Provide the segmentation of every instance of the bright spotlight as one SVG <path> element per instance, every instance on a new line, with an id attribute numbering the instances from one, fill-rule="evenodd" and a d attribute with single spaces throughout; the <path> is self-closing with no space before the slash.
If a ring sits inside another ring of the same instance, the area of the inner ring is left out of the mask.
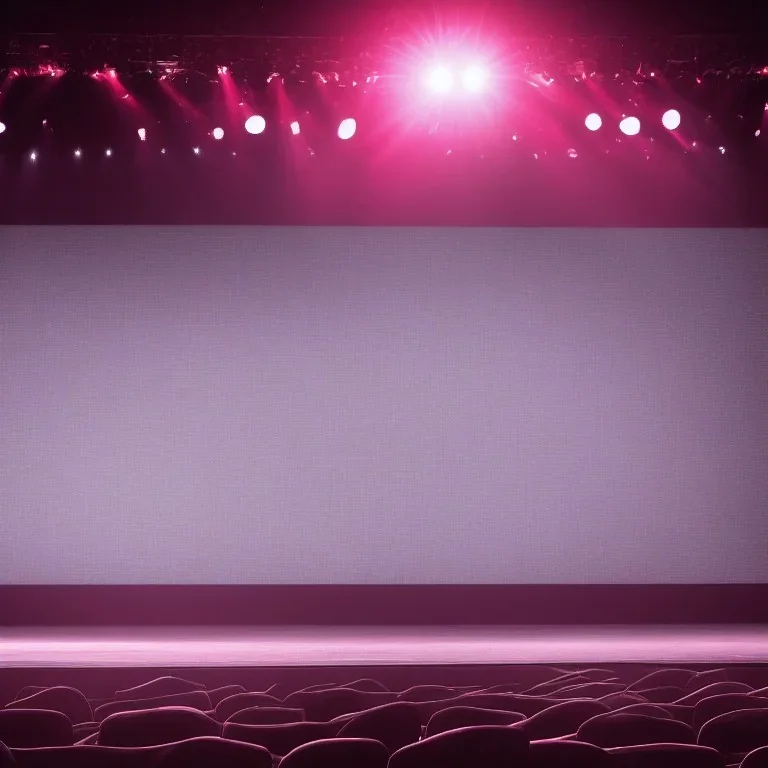
<path id="1" fill-rule="evenodd" d="M 193 153 L 198 156 L 202 153 L 201 152 L 200 147 L 194 147 L 193 149 Z"/>
<path id="2" fill-rule="evenodd" d="M 298 121 L 294 121 L 290 124 L 290 128 L 293 135 L 299 135 L 300 131 L 300 125 Z"/>
<path id="3" fill-rule="evenodd" d="M 436 93 L 447 93 L 453 88 L 453 76 L 451 72 L 444 67 L 437 67 L 430 72 L 428 80 L 428 85 L 431 90 Z"/>
<path id="4" fill-rule="evenodd" d="M 347 118 L 342 120 L 339 126 L 337 136 L 342 140 L 346 140 L 350 139 L 355 135 L 356 129 L 356 120 L 353 118 Z"/>
<path id="5" fill-rule="evenodd" d="M 38 156 L 36 152 L 35 151 L 31 151 L 29 157 L 30 161 L 32 162 L 36 162 Z"/>
<path id="6" fill-rule="evenodd" d="M 79 148 L 74 151 L 74 155 L 76 158 L 80 158 L 82 156 L 82 152 Z"/>
<path id="7" fill-rule="evenodd" d="M 629 116 L 622 119 L 619 125 L 620 130 L 627 136 L 636 136 L 640 131 L 641 125 L 638 118 Z"/>
<path id="8" fill-rule="evenodd" d="M 224 131 L 221 127 L 217 127 L 212 130 L 212 135 L 215 140 L 220 140 L 224 137 Z"/>
<path id="9" fill-rule="evenodd" d="M 266 121 L 261 115 L 252 115 L 245 121 L 245 129 L 249 134 L 256 135 L 263 133 L 266 127 Z"/>
<path id="10" fill-rule="evenodd" d="M 681 123 L 681 115 L 676 109 L 672 109 L 665 112 L 662 117 L 662 125 L 668 130 L 672 131 L 678 128 Z"/>
<path id="11" fill-rule="evenodd" d="M 591 131 L 595 131 L 599 130 L 602 126 L 602 120 L 600 116 L 596 113 L 591 113 L 586 117 L 585 121 L 585 125 L 587 129 Z"/>
<path id="12" fill-rule="evenodd" d="M 464 71 L 462 79 L 463 87 L 467 90 L 473 92 L 479 92 L 484 90 L 488 79 L 486 71 L 480 66 L 474 65 L 469 67 Z"/>
<path id="13" fill-rule="evenodd" d="M 4 133 L 6 129 L 6 125 L 2 122 L 0 122 L 0 134 Z"/>
<path id="14" fill-rule="evenodd" d="M 112 150 L 108 148 L 108 149 L 105 150 L 105 156 L 107 157 L 111 157 L 112 155 Z"/>
<path id="15" fill-rule="evenodd" d="M 137 132 L 140 140 L 142 141 L 146 141 L 146 129 L 144 128 L 139 128 Z"/>

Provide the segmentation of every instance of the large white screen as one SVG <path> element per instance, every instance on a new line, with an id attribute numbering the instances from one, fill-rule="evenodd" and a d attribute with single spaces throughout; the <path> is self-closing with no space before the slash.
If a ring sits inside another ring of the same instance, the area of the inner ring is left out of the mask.
<path id="1" fill-rule="evenodd" d="M 766 330 L 768 232 L 757 230 L 218 228 L 69 228 L 0 229 L 0 483 L 0 583 L 719 583 L 768 581 L 768 350 Z"/>

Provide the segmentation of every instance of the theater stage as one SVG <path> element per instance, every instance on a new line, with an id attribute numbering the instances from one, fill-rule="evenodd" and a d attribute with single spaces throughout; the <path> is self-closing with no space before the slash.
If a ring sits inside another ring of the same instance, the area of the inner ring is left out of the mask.
<path id="1" fill-rule="evenodd" d="M 0 628 L 0 668 L 129 668 L 300 667 L 481 666 L 540 664 L 658 663 L 669 664 L 768 664 L 768 625 L 686 626 L 656 626 L 358 627 L 270 627 L 62 628 Z"/>

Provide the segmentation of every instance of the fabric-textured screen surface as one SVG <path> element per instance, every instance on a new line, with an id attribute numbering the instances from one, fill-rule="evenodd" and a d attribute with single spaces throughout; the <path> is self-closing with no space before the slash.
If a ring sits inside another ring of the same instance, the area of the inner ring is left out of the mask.
<path id="1" fill-rule="evenodd" d="M 650 583 L 768 582 L 768 230 L 217 228 L 125 228 L 55 227 L 0 229 L 0 584 Z"/>

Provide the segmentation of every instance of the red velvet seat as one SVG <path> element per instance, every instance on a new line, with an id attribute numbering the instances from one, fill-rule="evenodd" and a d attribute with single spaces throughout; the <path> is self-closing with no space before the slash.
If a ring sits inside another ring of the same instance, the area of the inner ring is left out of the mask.
<path id="1" fill-rule="evenodd" d="M 366 739 L 332 738 L 320 741 L 311 742 L 296 748 L 286 755 L 279 763 L 279 768 L 388 768 L 389 752 L 383 744 L 374 740 Z"/>
<path id="2" fill-rule="evenodd" d="M 532 741 L 524 764 L 524 768 L 610 768 L 613 764 L 608 753 L 597 746 L 571 740 L 552 739 Z"/>
<path id="3" fill-rule="evenodd" d="M 725 768 L 726 762 L 725 757 L 714 749 L 693 745 L 669 744 L 650 744 L 616 748 L 607 750 L 612 760 L 611 766 L 617 768 Z"/>
<path id="4" fill-rule="evenodd" d="M 116 713 L 164 708 L 165 707 L 183 707 L 206 711 L 211 709 L 211 703 L 206 691 L 194 691 L 151 698 L 135 700 L 127 700 L 123 699 L 103 704 L 97 707 L 93 714 L 94 719 L 99 722 Z"/>
<path id="5" fill-rule="evenodd" d="M 418 706 L 408 702 L 393 702 L 358 713 L 342 725 L 338 733 L 339 738 L 354 738 L 373 739 L 383 744 L 391 754 L 405 745 L 417 742 L 421 735 L 421 718 Z"/>
<path id="6" fill-rule="evenodd" d="M 646 715 L 620 712 L 613 712 L 597 716 L 585 722 L 577 731 L 577 739 L 605 748 L 661 743 L 696 744 L 696 736 L 692 728 L 684 723 L 672 719 L 650 717 Z"/>
<path id="7" fill-rule="evenodd" d="M 125 747 L 139 747 L 166 744 L 196 737 L 221 735 L 221 724 L 198 710 L 181 707 L 168 707 L 164 708 L 117 713 L 106 718 L 101 724 L 97 740 L 98 745 Z"/>
<path id="8" fill-rule="evenodd" d="M 37 709 L 58 711 L 65 715 L 73 724 L 85 723 L 93 720 L 93 715 L 90 704 L 84 695 L 78 690 L 72 687 L 58 686 L 40 690 L 22 698 L 18 698 L 7 705 L 6 709 Z"/>
<path id="9" fill-rule="evenodd" d="M 531 740 L 542 740 L 565 736 L 575 733 L 582 724 L 591 718 L 611 710 L 606 705 L 598 701 L 585 699 L 561 702 L 539 712 L 523 721 L 520 726 L 526 733 Z"/>
<path id="10" fill-rule="evenodd" d="M 67 746 L 74 744 L 74 732 L 72 723 L 62 712 L 50 710 L 16 709 L 5 709 L 0 711 L 0 741 L 10 748 L 24 748 Z"/>
<path id="11" fill-rule="evenodd" d="M 389 768 L 509 768 L 517 764 L 524 766 L 529 744 L 528 738 L 523 731 L 515 727 L 495 726 L 478 726 L 449 731 L 423 740 L 415 744 L 404 747 L 393 754 L 390 759 Z"/>
<path id="12" fill-rule="evenodd" d="M 521 713 L 464 706 L 459 706 L 448 708 L 435 713 L 430 719 L 427 725 L 425 735 L 429 737 L 452 730 L 465 727 L 484 725 L 510 725 L 524 721 L 526 717 Z"/>

